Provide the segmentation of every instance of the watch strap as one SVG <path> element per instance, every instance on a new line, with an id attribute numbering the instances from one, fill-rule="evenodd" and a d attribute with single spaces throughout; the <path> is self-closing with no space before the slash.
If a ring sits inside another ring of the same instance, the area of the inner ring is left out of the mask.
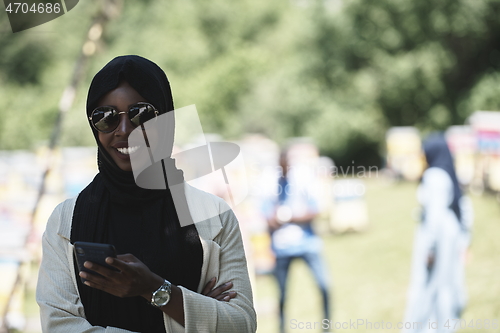
<path id="1" fill-rule="evenodd" d="M 165 305 L 170 301 L 171 293 L 171 284 L 168 280 L 164 280 L 164 282 L 154 293 L 153 291 L 152 298 L 150 304 L 155 307 L 159 308 Z M 169 297 L 169 298 L 166 303 L 162 304 L 158 304 L 155 300 L 157 293 L 165 291 L 168 293 Z"/>

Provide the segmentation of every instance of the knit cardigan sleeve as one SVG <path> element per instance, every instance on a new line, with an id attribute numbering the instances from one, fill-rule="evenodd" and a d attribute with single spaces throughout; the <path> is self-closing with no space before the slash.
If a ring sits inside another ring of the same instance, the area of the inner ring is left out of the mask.
<path id="1" fill-rule="evenodd" d="M 229 302 L 221 302 L 194 292 L 181 286 L 183 294 L 186 332 L 219 332 L 223 333 L 244 332 L 252 333 L 256 331 L 256 315 L 253 305 L 253 298 L 241 236 L 236 217 L 232 211 L 228 210 L 220 215 L 222 226 L 219 234 L 211 241 L 207 241 L 203 244 L 210 251 L 204 251 L 204 262 L 206 260 L 208 266 L 202 280 L 200 287 L 209 281 L 211 277 L 216 277 L 219 285 L 229 281 L 233 283 L 233 290 L 237 292 L 237 296 Z"/>
<path id="2" fill-rule="evenodd" d="M 112 327 L 94 327 L 86 320 L 84 309 L 79 297 L 75 279 L 75 275 L 73 263 L 73 247 L 68 238 L 61 236 L 59 231 L 66 228 L 62 223 L 71 223 L 71 215 L 74 204 L 74 199 L 69 199 L 56 207 L 49 219 L 42 240 L 43 257 L 39 271 L 36 299 L 40 307 L 41 322 L 43 332 L 58 333 L 76 332 L 95 333 L 121 333 L 130 331 Z"/>

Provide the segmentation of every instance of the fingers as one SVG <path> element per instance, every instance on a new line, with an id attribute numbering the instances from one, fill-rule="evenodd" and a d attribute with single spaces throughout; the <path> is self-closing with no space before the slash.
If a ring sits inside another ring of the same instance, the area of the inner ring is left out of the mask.
<path id="1" fill-rule="evenodd" d="M 83 272 L 79 275 L 88 280 L 83 283 L 92 288 L 98 289 L 118 297 L 123 297 L 128 296 L 120 288 L 116 288 L 117 286 L 112 282 L 108 279 L 91 274 Z"/>
<path id="2" fill-rule="evenodd" d="M 79 276 L 87 280 L 83 283 L 86 285 L 95 288 L 101 289 L 101 284 L 97 282 L 99 279 L 99 277 L 93 274 L 88 273 L 84 272 L 80 272 L 79 274 Z"/>
<path id="3" fill-rule="evenodd" d="M 214 298 L 216 298 L 223 293 L 233 287 L 233 283 L 232 282 L 228 282 L 214 289 L 207 294 L 205 295 Z"/>
<path id="4" fill-rule="evenodd" d="M 216 278 L 214 277 L 206 284 L 201 294 L 205 295 L 205 296 L 213 298 L 219 301 L 225 301 L 227 302 L 236 297 L 237 293 L 234 291 L 225 292 L 233 287 L 233 283 L 229 282 L 225 283 L 214 289 L 213 288 L 216 283 Z"/>
<path id="5" fill-rule="evenodd" d="M 229 292 L 224 293 L 214 298 L 217 299 L 219 301 L 224 301 L 228 302 L 232 299 L 236 297 L 237 293 L 236 291 L 231 291 Z"/>
<path id="6" fill-rule="evenodd" d="M 79 276 L 87 280 L 83 283 L 86 285 L 93 288 L 104 290 L 109 283 L 109 280 L 101 276 L 100 276 L 83 271 L 79 273 Z"/>
<path id="7" fill-rule="evenodd" d="M 143 295 L 150 292 L 149 289 L 151 283 L 156 283 L 157 281 L 152 282 L 154 275 L 145 264 L 132 255 L 121 255 L 117 258 L 107 257 L 105 261 L 110 267 L 101 265 L 88 261 L 84 263 L 84 267 L 92 271 L 91 273 L 87 272 L 80 272 L 80 276 L 88 281 L 84 283 L 91 287 L 102 290 L 118 297 L 130 297 Z M 94 272 L 100 275 L 91 274 Z"/>
<path id="8" fill-rule="evenodd" d="M 84 267 L 93 271 L 106 277 L 112 277 L 116 272 L 108 268 L 92 262 L 88 261 L 87 260 L 84 264 Z"/>
<path id="9" fill-rule="evenodd" d="M 117 258 L 107 257 L 105 261 L 106 261 L 107 264 L 116 268 L 120 271 L 127 271 L 128 267 L 128 263 L 134 262 L 132 261 L 127 261 L 127 259 L 122 257 L 124 256 L 122 255 L 121 255 Z"/>
<path id="10" fill-rule="evenodd" d="M 213 289 L 216 283 L 216 279 L 214 276 L 205 286 L 201 293 L 201 294 L 206 295 Z"/>
<path id="11" fill-rule="evenodd" d="M 116 268 L 120 271 L 125 271 L 129 269 L 129 265 L 127 264 L 134 263 L 143 263 L 136 258 L 136 257 L 131 254 L 126 254 L 122 255 L 118 255 L 117 258 L 109 257 L 105 258 L 105 262 L 109 265 Z M 83 264 L 87 268 L 97 272 L 102 275 L 106 276 L 110 276 L 110 272 L 113 272 L 113 270 L 97 264 L 88 261 Z"/>

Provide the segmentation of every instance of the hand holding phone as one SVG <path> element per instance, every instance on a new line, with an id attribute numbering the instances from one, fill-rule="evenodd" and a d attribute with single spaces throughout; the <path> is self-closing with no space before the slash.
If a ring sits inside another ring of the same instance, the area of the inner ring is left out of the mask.
<path id="1" fill-rule="evenodd" d="M 96 243 L 86 242 L 74 242 L 74 254 L 77 261 L 78 267 L 80 272 L 83 271 L 92 274 L 99 275 L 99 274 L 91 270 L 84 267 L 85 261 L 89 261 L 107 268 L 111 270 L 118 271 L 118 269 L 112 266 L 108 265 L 105 261 L 106 257 L 110 257 L 117 258 L 116 251 L 113 245 L 107 244 Z M 81 278 L 83 284 L 87 279 Z"/>

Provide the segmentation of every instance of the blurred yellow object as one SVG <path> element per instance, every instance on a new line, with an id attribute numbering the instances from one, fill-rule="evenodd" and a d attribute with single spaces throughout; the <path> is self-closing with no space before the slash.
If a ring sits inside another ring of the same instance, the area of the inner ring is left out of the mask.
<path id="1" fill-rule="evenodd" d="M 367 228 L 369 220 L 368 215 L 368 211 L 364 195 L 366 190 L 365 184 L 363 181 L 354 179 L 345 179 L 341 180 L 335 180 L 333 187 L 333 192 L 335 204 L 332 208 L 330 227 L 333 232 L 361 231 Z"/>
<path id="2" fill-rule="evenodd" d="M 488 182 L 490 189 L 500 192 L 500 156 L 493 156 L 490 161 L 489 165 L 488 166 Z"/>
<path id="3" fill-rule="evenodd" d="M 252 256 L 256 273 L 259 274 L 264 274 L 272 272 L 274 267 L 275 259 L 273 254 L 271 250 L 271 239 L 269 234 L 266 230 L 266 232 L 257 233 L 251 236 L 252 251 L 253 255 Z"/>
<path id="4" fill-rule="evenodd" d="M 421 140 L 419 132 L 415 127 L 394 127 L 389 129 L 386 135 L 387 151 L 387 167 L 394 172 L 396 175 L 405 179 L 414 181 L 419 179 L 421 176 L 425 167 L 425 164 L 421 146 Z"/>

